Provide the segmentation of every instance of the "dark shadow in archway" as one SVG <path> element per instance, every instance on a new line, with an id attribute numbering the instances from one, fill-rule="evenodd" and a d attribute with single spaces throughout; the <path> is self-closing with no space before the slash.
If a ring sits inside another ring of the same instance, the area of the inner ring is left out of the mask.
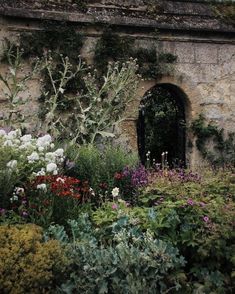
<path id="1" fill-rule="evenodd" d="M 150 150 L 150 162 L 154 161 L 160 163 L 161 161 L 161 153 L 168 151 L 168 162 L 170 167 L 181 166 L 185 166 L 185 144 L 186 132 L 185 127 L 186 123 L 185 116 L 185 95 L 177 86 L 170 84 L 159 84 L 148 91 L 143 98 L 140 105 L 139 116 L 137 123 L 137 128 L 138 148 L 140 159 L 144 165 L 146 161 L 146 153 Z"/>

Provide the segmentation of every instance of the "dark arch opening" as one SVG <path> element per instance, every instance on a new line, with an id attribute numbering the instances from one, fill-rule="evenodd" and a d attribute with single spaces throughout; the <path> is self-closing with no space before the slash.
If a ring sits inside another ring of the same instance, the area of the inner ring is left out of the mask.
<path id="1" fill-rule="evenodd" d="M 177 86 L 170 84 L 160 84 L 147 91 L 140 103 L 139 115 L 137 125 L 138 150 L 141 161 L 144 165 L 146 162 L 146 155 L 150 150 L 150 163 L 161 163 L 162 159 L 162 153 L 167 151 L 167 160 L 170 167 L 186 166 L 185 142 L 186 138 L 186 123 L 185 112 L 186 98 L 184 94 Z"/>

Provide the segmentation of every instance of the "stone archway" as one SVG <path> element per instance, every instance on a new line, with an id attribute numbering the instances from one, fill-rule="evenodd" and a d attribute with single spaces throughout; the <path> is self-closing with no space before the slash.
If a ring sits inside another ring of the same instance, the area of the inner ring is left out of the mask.
<path id="1" fill-rule="evenodd" d="M 138 95 L 128 106 L 126 112 L 126 117 L 129 117 L 122 123 L 121 127 L 122 139 L 128 143 L 129 149 L 138 152 L 137 125 L 139 114 L 139 109 L 140 103 L 145 94 L 154 87 L 158 85 L 166 85 L 179 97 L 182 102 L 184 106 L 184 111 L 186 127 L 185 138 L 185 161 L 188 167 L 195 169 L 198 165 L 198 160 L 201 159 L 200 155 L 194 144 L 194 139 L 190 133 L 189 128 L 193 119 L 197 117 L 202 110 L 200 103 L 201 99 L 201 94 L 198 90 L 195 84 L 191 81 L 189 77 L 185 76 L 178 76 L 177 74 L 174 76 L 165 76 L 158 80 L 148 80 L 142 81 L 139 88 Z"/>
<path id="2" fill-rule="evenodd" d="M 187 104 L 187 98 L 183 91 L 173 84 L 167 83 L 158 83 L 145 93 L 140 103 L 139 115 L 137 122 L 137 134 L 138 152 L 142 163 L 145 163 L 146 157 L 146 153 L 150 152 L 149 158 L 157 162 L 161 162 L 161 153 L 167 151 L 168 155 L 168 161 L 171 166 L 186 166 L 186 115 L 185 115 Z"/>

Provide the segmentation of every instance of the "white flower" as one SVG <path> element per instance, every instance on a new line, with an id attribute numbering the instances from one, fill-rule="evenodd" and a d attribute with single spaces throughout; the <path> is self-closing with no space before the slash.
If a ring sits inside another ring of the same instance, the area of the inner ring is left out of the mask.
<path id="1" fill-rule="evenodd" d="M 4 143 L 3 146 L 13 146 L 13 142 L 11 140 L 7 139 Z"/>
<path id="2" fill-rule="evenodd" d="M 49 152 L 45 154 L 45 160 L 48 162 L 55 162 L 56 160 L 56 154 L 53 152 Z"/>
<path id="3" fill-rule="evenodd" d="M 16 138 L 19 133 L 19 136 L 21 132 L 19 131 L 21 130 L 16 130 L 14 131 L 10 131 L 7 135 L 8 139 L 15 139 Z"/>
<path id="4" fill-rule="evenodd" d="M 27 156 L 28 161 L 29 163 L 33 163 L 34 161 L 38 161 L 39 160 L 39 156 L 37 152 L 34 151 L 31 155 Z"/>
<path id="5" fill-rule="evenodd" d="M 52 140 L 51 136 L 48 134 L 46 135 L 38 138 L 36 143 L 37 147 L 47 147 L 51 144 Z"/>
<path id="6" fill-rule="evenodd" d="M 54 143 L 51 143 L 50 146 L 51 150 L 52 149 L 55 147 Z"/>
<path id="7" fill-rule="evenodd" d="M 38 146 L 38 151 L 41 152 L 43 152 L 45 148 L 41 146 L 39 148 Z"/>
<path id="8" fill-rule="evenodd" d="M 33 144 L 32 146 L 31 142 L 26 142 L 20 146 L 19 145 L 19 149 L 28 149 L 33 148 Z"/>
<path id="9" fill-rule="evenodd" d="M 58 149 L 54 152 L 56 156 L 61 157 L 63 157 L 64 153 L 64 150 L 61 148 Z"/>
<path id="10" fill-rule="evenodd" d="M 112 191 L 112 195 L 113 197 L 117 197 L 119 194 L 119 188 L 115 187 Z"/>
<path id="11" fill-rule="evenodd" d="M 46 171 L 50 173 L 51 172 L 53 172 L 53 175 L 56 175 L 58 173 L 57 169 L 57 165 L 54 163 L 49 163 L 48 165 L 47 163 L 46 170 Z"/>
<path id="12" fill-rule="evenodd" d="M 26 143 L 27 143 L 31 141 L 32 139 L 32 138 L 31 134 L 28 134 L 23 136 L 19 139 L 23 142 Z"/>
<path id="13" fill-rule="evenodd" d="M 45 174 L 45 169 L 43 168 L 35 174 L 37 175 L 35 176 L 44 176 Z"/>
<path id="14" fill-rule="evenodd" d="M 16 187 L 15 189 L 15 193 L 18 195 L 25 193 L 24 192 L 24 188 L 20 187 Z"/>
<path id="15" fill-rule="evenodd" d="M 0 130 L 0 136 L 5 136 L 6 134 L 5 130 L 1 129 Z"/>
<path id="16" fill-rule="evenodd" d="M 59 177 L 55 180 L 58 182 L 64 183 L 65 181 L 66 180 L 60 177 Z"/>
<path id="17" fill-rule="evenodd" d="M 7 167 L 11 169 L 15 169 L 17 165 L 17 160 L 12 160 L 7 163 Z"/>
<path id="18" fill-rule="evenodd" d="M 21 141 L 19 139 L 15 139 L 13 140 L 14 144 L 19 145 L 21 144 Z"/>
<path id="19" fill-rule="evenodd" d="M 91 187 L 89 190 L 92 196 L 95 196 L 95 193 L 93 189 Z"/>
<path id="20" fill-rule="evenodd" d="M 11 197 L 10 200 L 11 202 L 16 201 L 18 201 L 18 196 L 17 195 L 13 195 L 12 199 Z"/>
<path id="21" fill-rule="evenodd" d="M 37 189 L 45 191 L 47 191 L 47 187 L 45 183 L 41 183 L 43 184 L 38 184 L 37 187 Z"/>

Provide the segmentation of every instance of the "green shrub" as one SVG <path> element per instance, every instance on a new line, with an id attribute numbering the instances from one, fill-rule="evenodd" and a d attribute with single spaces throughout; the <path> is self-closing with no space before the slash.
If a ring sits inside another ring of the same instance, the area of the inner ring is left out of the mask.
<path id="1" fill-rule="evenodd" d="M 62 248 L 58 240 L 50 240 L 47 242 L 43 242 L 42 228 L 31 224 L 27 225 L 7 226 L 0 226 L 0 293 L 12 293 L 16 294 L 21 293 L 51 293 L 54 291 L 59 280 L 61 281 L 62 277 L 68 263 L 67 259 Z"/>
<path id="2" fill-rule="evenodd" d="M 68 156 L 75 164 L 75 166 L 67 171 L 67 174 L 78 178 L 82 180 L 87 180 L 92 188 L 99 198 L 99 193 L 103 197 L 106 190 L 110 195 L 111 190 L 115 187 L 116 183 L 114 176 L 115 176 L 115 173 L 120 172 L 126 167 L 134 167 L 138 165 L 138 160 L 137 155 L 133 153 L 129 153 L 125 152 L 122 148 L 116 147 L 108 146 L 100 150 L 93 145 L 85 145 L 78 148 L 74 146 L 68 150 Z"/>
<path id="3" fill-rule="evenodd" d="M 232 293 L 233 274 L 234 262 L 234 241 L 235 237 L 234 230 L 234 215 L 235 207 L 234 203 L 235 187 L 233 174 L 224 172 L 216 175 L 209 173 L 199 181 L 194 180 L 185 182 L 178 179 L 173 180 L 168 174 L 164 177 L 154 177 L 155 181 L 139 196 L 139 206 L 130 207 L 125 205 L 125 203 L 116 203 L 115 207 L 112 203 L 106 203 L 94 212 L 92 216 L 97 225 L 105 230 L 115 222 L 124 217 L 128 217 L 131 223 L 138 226 L 144 232 L 148 230 L 152 232 L 156 238 L 169 242 L 178 248 L 180 253 L 185 259 L 187 263 L 185 270 L 187 280 L 184 290 L 189 289 L 189 294 L 193 291 L 205 291 L 202 293 L 210 293 L 214 291 L 217 293 Z"/>
<path id="4" fill-rule="evenodd" d="M 162 293 L 169 288 L 176 289 L 180 289 L 180 280 L 183 276 L 180 269 L 184 263 L 183 258 L 178 255 L 178 250 L 163 241 L 154 239 L 149 232 L 143 233 L 137 229 L 130 226 L 127 218 L 120 219 L 109 228 L 109 233 L 105 234 L 100 229 L 93 227 L 85 214 L 77 221 L 71 221 L 70 223 L 72 230 L 73 242 L 67 245 L 68 255 L 72 262 L 68 271 L 70 276 L 66 283 L 63 284 L 61 288 L 64 293 L 144 293 Z M 61 230 L 61 227 L 52 227 L 49 233 L 53 233 L 53 237 L 57 236 L 57 238 L 67 243 L 68 239 Z"/>

